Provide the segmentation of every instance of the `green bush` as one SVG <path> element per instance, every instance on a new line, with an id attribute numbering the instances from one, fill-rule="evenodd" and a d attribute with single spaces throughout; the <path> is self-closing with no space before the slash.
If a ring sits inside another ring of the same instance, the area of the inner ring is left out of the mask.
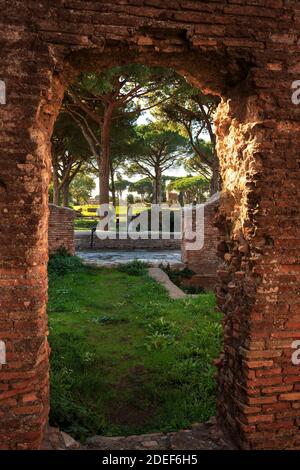
<path id="1" fill-rule="evenodd" d="M 151 333 L 157 332 L 158 333 L 168 335 L 173 335 L 177 334 L 177 329 L 175 323 L 171 321 L 167 320 L 163 317 L 154 320 L 150 323 L 149 323 L 148 327 Z"/>
<path id="2" fill-rule="evenodd" d="M 118 270 L 129 275 L 138 276 L 145 275 L 147 271 L 147 264 L 138 260 L 134 260 L 134 261 L 124 264 L 118 266 Z"/>
<path id="3" fill-rule="evenodd" d="M 116 318 L 112 316 L 106 315 L 104 316 L 91 318 L 91 322 L 96 323 L 94 324 L 106 325 L 110 324 L 111 325 L 115 325 L 115 324 L 128 322 L 128 319 L 124 318 Z"/>
<path id="4" fill-rule="evenodd" d="M 186 268 L 179 270 L 172 270 L 172 269 L 169 265 L 165 267 L 161 264 L 161 269 L 165 272 L 173 283 L 178 287 L 188 294 L 202 294 L 206 292 L 204 288 L 195 286 L 187 286 L 183 283 L 183 279 L 191 279 L 195 274 L 196 273 L 188 268 Z"/>
<path id="5" fill-rule="evenodd" d="M 55 253 L 50 255 L 48 265 L 48 273 L 51 277 L 51 275 L 62 276 L 68 273 L 72 272 L 76 272 L 82 269 L 83 267 L 81 260 L 75 256 L 71 256 L 63 246 Z"/>
<path id="6" fill-rule="evenodd" d="M 166 266 L 161 265 L 160 268 L 168 275 L 171 280 L 175 283 L 174 280 L 180 280 L 180 278 L 184 278 L 188 279 L 192 278 L 195 274 L 195 272 L 186 267 L 182 269 L 172 269 L 169 264 Z"/>
<path id="7" fill-rule="evenodd" d="M 148 350 L 159 349 L 164 349 L 172 345 L 176 342 L 176 337 L 178 333 L 175 323 L 165 319 L 164 317 L 159 317 L 146 325 L 150 335 L 146 336 L 146 340 L 145 345 Z"/>

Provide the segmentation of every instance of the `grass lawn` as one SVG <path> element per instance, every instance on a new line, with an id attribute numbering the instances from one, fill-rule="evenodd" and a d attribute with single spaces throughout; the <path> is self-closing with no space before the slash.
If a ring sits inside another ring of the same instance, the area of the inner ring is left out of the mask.
<path id="1" fill-rule="evenodd" d="M 51 424 L 57 426 L 81 440 L 96 434 L 116 435 L 177 430 L 194 422 L 208 419 L 215 411 L 215 391 L 213 358 L 218 357 L 221 347 L 221 315 L 215 311 L 214 294 L 202 294 L 193 298 L 170 300 L 163 288 L 145 274 L 133 275 L 113 269 L 96 269 L 79 266 L 65 275 L 52 273 L 49 277 L 49 302 L 48 306 L 50 335 L 49 339 L 52 350 L 51 361 Z"/>
<path id="2" fill-rule="evenodd" d="M 77 230 L 83 231 L 90 230 L 94 227 L 96 226 L 99 221 L 98 219 L 94 218 L 79 218 L 79 217 L 74 219 L 74 229 Z"/>

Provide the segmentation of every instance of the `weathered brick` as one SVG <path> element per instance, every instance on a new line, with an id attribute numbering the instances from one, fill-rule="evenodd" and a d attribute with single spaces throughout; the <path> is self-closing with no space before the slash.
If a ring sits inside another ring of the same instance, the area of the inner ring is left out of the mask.
<path id="1" fill-rule="evenodd" d="M 280 394 L 279 396 L 279 400 L 286 401 L 295 401 L 300 400 L 300 393 L 288 393 L 284 394 Z"/>
<path id="2" fill-rule="evenodd" d="M 283 386 L 274 386 L 266 387 L 262 388 L 262 393 L 269 394 L 273 394 L 278 393 L 287 392 L 291 391 L 293 387 L 291 386 L 281 385 Z"/>
<path id="3" fill-rule="evenodd" d="M 250 405 L 254 405 L 265 404 L 275 403 L 277 400 L 276 396 L 267 397 L 261 396 L 259 397 L 250 397 L 248 398 L 248 402 Z"/>
<path id="4" fill-rule="evenodd" d="M 291 104 L 291 82 L 299 78 L 299 40 L 300 14 L 297 2 L 277 0 L 250 0 L 166 1 L 151 0 L 128 2 L 121 0 L 110 2 L 73 0 L 49 2 L 45 0 L 20 2 L 10 0 L 3 12 L 0 75 L 7 83 L 7 106 L 1 106 L 0 211 L 3 229 L 0 233 L 0 275 L 1 305 L 0 338 L 6 340 L 9 364 L 0 369 L 0 393 L 7 394 L 0 402 L 1 430 L 0 447 L 15 449 L 39 449 L 47 418 L 48 402 L 48 369 L 47 326 L 45 321 L 48 214 L 47 192 L 50 172 L 50 137 L 66 84 L 92 62 L 98 70 L 136 60 L 146 65 L 171 66 L 207 91 L 222 96 L 215 123 L 222 184 L 222 193 L 215 220 L 218 230 L 211 222 L 206 229 L 205 250 L 189 255 L 189 262 L 197 274 L 196 281 L 216 284 L 217 252 L 222 261 L 217 284 L 217 304 L 224 313 L 224 352 L 218 364 L 218 415 L 223 427 L 228 428 L 242 447 L 288 449 L 299 444 L 298 429 L 291 424 L 293 418 L 299 426 L 300 398 L 297 367 L 291 365 L 291 341 L 300 337 L 299 316 L 300 312 L 299 199 L 300 108 Z M 75 249 L 67 228 L 60 219 L 57 232 L 60 243 L 63 237 L 70 253 Z M 26 352 L 30 360 L 17 356 L 17 348 Z M 54 229 L 49 231 L 50 251 L 53 241 Z M 208 271 L 214 262 L 213 275 L 208 279 Z M 16 429 L 10 429 L 12 413 Z M 254 420 L 250 425 L 247 416 Z"/>
<path id="5" fill-rule="evenodd" d="M 251 369 L 253 369 L 265 367 L 273 367 L 273 361 L 249 361 L 245 362 L 245 365 Z"/>
<path id="6" fill-rule="evenodd" d="M 267 414 L 265 415 L 261 414 L 259 415 L 251 416 L 247 416 L 246 418 L 247 422 L 251 424 L 255 424 L 263 422 L 269 423 L 273 421 L 274 420 L 274 416 L 271 414 Z"/>
<path id="7" fill-rule="evenodd" d="M 217 248 L 219 241 L 219 236 L 217 228 L 214 225 L 215 217 L 219 202 L 215 200 L 214 202 L 205 204 L 204 211 L 204 246 L 198 250 L 192 249 L 194 248 L 188 240 L 186 240 L 184 232 L 183 231 L 182 252 L 182 259 L 186 266 L 196 274 L 196 275 L 191 278 L 187 284 L 193 286 L 205 288 L 211 288 L 215 287 L 217 276 L 217 270 L 220 264 L 220 260 L 217 255 Z M 185 222 L 190 224 L 195 231 L 196 227 L 196 221 L 195 212 L 188 217 L 193 219 Z"/>
<path id="8" fill-rule="evenodd" d="M 37 397 L 35 393 L 31 393 L 24 395 L 22 398 L 22 402 L 25 403 L 35 401 L 37 400 Z"/>
<path id="9" fill-rule="evenodd" d="M 49 204 L 49 213 L 48 236 L 49 252 L 54 253 L 63 246 L 70 254 L 75 254 L 74 227 L 74 218 L 75 214 L 73 210 L 67 208 L 56 206 L 52 204 Z"/>

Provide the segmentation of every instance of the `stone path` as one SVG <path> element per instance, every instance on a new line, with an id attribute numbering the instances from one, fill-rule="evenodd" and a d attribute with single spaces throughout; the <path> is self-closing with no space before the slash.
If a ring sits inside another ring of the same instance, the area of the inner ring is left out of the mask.
<path id="1" fill-rule="evenodd" d="M 186 294 L 178 287 L 173 283 L 165 272 L 161 269 L 156 267 L 153 267 L 148 269 L 149 275 L 158 282 L 163 285 L 168 292 L 171 299 L 176 299 L 185 298 Z"/>
<path id="2" fill-rule="evenodd" d="M 177 432 L 163 433 L 156 433 L 123 437 L 116 437 L 96 436 L 88 439 L 85 445 L 81 445 L 68 435 L 60 431 L 56 428 L 50 428 L 42 449 L 53 450 L 69 450 L 67 449 L 90 450 L 234 450 L 235 448 L 231 442 L 227 440 L 217 424 L 215 418 L 212 418 L 205 423 L 194 424 L 191 428 Z"/>
<path id="3" fill-rule="evenodd" d="M 114 267 L 120 264 L 128 263 L 137 260 L 147 263 L 148 265 L 156 267 L 160 265 L 168 266 L 169 265 L 174 268 L 182 268 L 184 266 L 181 260 L 181 252 L 176 250 L 169 250 L 155 251 L 145 250 L 123 251 L 116 250 L 114 251 L 80 251 L 76 253 L 78 257 L 82 259 L 86 264 L 104 267 Z"/>

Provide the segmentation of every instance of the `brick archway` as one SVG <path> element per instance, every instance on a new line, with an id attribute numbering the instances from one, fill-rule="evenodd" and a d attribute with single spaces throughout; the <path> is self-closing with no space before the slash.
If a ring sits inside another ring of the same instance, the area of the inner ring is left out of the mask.
<path id="1" fill-rule="evenodd" d="M 266 0 L 267 8 L 251 5 L 243 6 L 224 1 L 168 1 L 148 0 L 109 1 L 57 0 L 51 8 L 46 0 L 35 2 L 28 0 L 15 15 L 15 1 L 5 11 L 6 28 L 0 70 L 7 89 L 7 104 L 1 108 L 3 143 L 0 150 L 0 205 L 3 228 L 0 249 L 0 281 L 1 297 L 0 340 L 5 341 L 8 363 L 0 368 L 0 385 L 1 449 L 39 448 L 48 417 L 48 357 L 46 305 L 47 295 L 47 193 L 50 173 L 49 140 L 65 88 L 79 71 L 85 69 L 101 70 L 105 67 L 135 61 L 150 65 L 169 66 L 184 74 L 197 86 L 221 95 L 222 99 L 216 123 L 223 187 L 218 223 L 223 239 L 219 248 L 226 262 L 219 275 L 218 302 L 225 315 L 224 326 L 225 348 L 219 364 L 218 385 L 219 390 L 218 415 L 221 424 L 242 448 L 299 448 L 298 426 L 300 415 L 300 380 L 297 367 L 291 364 L 291 341 L 300 337 L 299 304 L 299 256 L 295 248 L 299 247 L 298 209 L 296 199 L 300 189 L 298 146 L 300 141 L 299 113 L 290 101 L 290 85 L 300 71 L 298 63 L 296 1 Z"/>

